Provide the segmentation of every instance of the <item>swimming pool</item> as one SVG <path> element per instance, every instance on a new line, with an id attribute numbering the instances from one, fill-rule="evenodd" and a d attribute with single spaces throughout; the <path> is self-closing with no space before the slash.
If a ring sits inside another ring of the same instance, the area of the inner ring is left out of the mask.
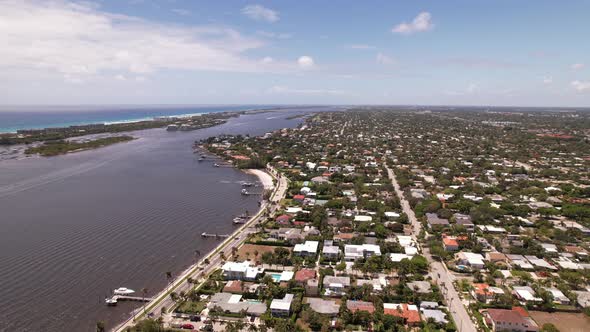
<path id="1" fill-rule="evenodd" d="M 273 279 L 274 281 L 278 283 L 281 279 L 281 275 L 283 274 L 280 273 L 269 273 L 269 274 Z"/>

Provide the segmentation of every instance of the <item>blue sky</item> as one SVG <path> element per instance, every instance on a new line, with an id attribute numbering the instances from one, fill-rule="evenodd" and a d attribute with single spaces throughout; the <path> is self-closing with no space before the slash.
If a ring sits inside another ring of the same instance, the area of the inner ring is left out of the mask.
<path id="1" fill-rule="evenodd" d="M 0 29 L 9 32 L 0 36 L 0 96 L 4 104 L 270 104 L 412 104 L 562 106 L 590 106 L 590 45 L 588 41 L 590 2 L 585 1 L 276 1 L 108 0 L 94 2 L 15 0 L 0 1 Z"/>

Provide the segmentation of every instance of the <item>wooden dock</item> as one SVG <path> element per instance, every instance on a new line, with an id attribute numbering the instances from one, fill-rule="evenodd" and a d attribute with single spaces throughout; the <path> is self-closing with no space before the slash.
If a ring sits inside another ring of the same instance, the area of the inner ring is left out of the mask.
<path id="1" fill-rule="evenodd" d="M 115 305 L 120 301 L 133 301 L 144 302 L 148 302 L 152 301 L 152 298 L 124 295 L 115 295 L 111 297 L 106 299 L 105 300 L 106 304 L 109 305 Z"/>

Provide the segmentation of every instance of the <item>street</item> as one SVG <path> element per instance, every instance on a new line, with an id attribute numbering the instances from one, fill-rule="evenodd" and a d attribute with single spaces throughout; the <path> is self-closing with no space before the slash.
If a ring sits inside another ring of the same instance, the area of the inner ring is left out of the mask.
<path id="1" fill-rule="evenodd" d="M 442 263 L 433 259 L 427 249 L 423 250 L 424 257 L 428 260 L 433 276 L 440 288 L 448 307 L 457 327 L 457 331 L 462 332 L 476 332 L 476 328 L 462 303 L 460 298 L 453 285 L 453 277 Z M 387 165 L 385 165 L 390 179 L 397 195 L 399 197 L 403 212 L 407 215 L 412 227 L 412 237 L 418 244 L 417 236 L 420 232 L 422 225 L 417 219 L 409 203 L 405 198 L 398 183 L 394 173 Z"/>

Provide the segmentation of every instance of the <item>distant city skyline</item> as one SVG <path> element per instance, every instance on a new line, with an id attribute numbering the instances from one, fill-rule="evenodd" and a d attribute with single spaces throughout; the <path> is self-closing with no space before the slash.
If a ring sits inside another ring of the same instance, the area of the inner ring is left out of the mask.
<path id="1" fill-rule="evenodd" d="M 306 2 L 235 1 L 227 2 L 176 0 L 172 1 L 136 0 L 68 1 L 7 0 L 0 3 L 0 71 L 0 103 L 4 105 L 165 104 L 356 104 L 590 107 L 590 45 L 588 41 L 590 3 L 583 1 L 496 1 L 487 3 L 468 1 L 431 1 L 409 2 L 375 1 Z"/>

